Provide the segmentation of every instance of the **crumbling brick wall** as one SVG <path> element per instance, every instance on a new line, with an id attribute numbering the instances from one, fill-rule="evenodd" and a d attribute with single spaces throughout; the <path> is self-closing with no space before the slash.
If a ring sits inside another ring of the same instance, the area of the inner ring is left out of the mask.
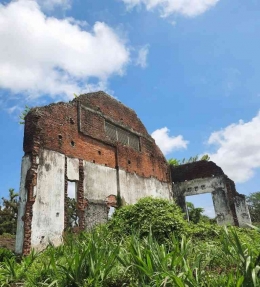
<path id="1" fill-rule="evenodd" d="M 99 202 L 98 206 L 105 206 L 107 196 L 120 197 L 123 203 L 134 203 L 141 197 L 149 195 L 171 198 L 170 172 L 167 162 L 162 153 L 134 111 L 103 92 L 97 92 L 79 96 L 69 103 L 61 102 L 42 107 L 33 108 L 25 118 L 24 145 L 25 155 L 30 157 L 31 167 L 27 174 L 25 187 L 28 194 L 25 213 L 20 218 L 25 222 L 23 242 L 23 253 L 28 253 L 31 247 L 40 249 L 48 240 L 58 243 L 62 241 L 60 231 L 66 228 L 67 222 L 67 213 L 66 204 L 68 195 L 67 188 L 67 181 L 75 181 L 77 185 L 77 206 L 79 217 L 79 229 L 84 229 L 92 224 L 89 215 L 89 210 L 95 210 L 95 206 L 87 206 Z M 53 180 L 59 180 L 63 190 L 52 190 L 52 183 L 42 184 L 46 179 Z M 73 161 L 78 167 L 76 173 L 69 179 L 68 160 Z M 56 220 L 52 220 L 47 214 L 44 219 L 37 218 L 39 214 L 45 213 L 54 214 Z M 52 202 L 55 197 L 64 202 L 64 208 Z M 108 131 L 109 127 L 117 135 L 117 139 L 110 135 Z M 95 217 L 95 223 L 99 213 L 91 212 Z M 40 225 L 41 221 L 46 230 L 41 230 Z M 100 219 L 103 223 L 104 215 L 100 213 Z M 47 220 L 51 225 L 48 230 Z M 64 218 L 60 218 L 64 212 Z M 31 226 L 35 226 L 33 231 Z"/>
<path id="2" fill-rule="evenodd" d="M 104 165 L 113 168 L 117 165 L 116 160 L 116 151 L 118 154 L 118 163 L 119 167 L 130 172 L 134 172 L 140 176 L 149 177 L 154 177 L 165 182 L 169 182 L 168 164 L 159 148 L 156 145 L 154 140 L 147 132 L 144 126 L 138 118 L 135 112 L 111 97 L 102 92 L 98 92 L 81 96 L 69 103 L 59 103 L 39 108 L 35 108 L 27 115 L 25 123 L 24 146 L 24 153 L 30 153 L 36 142 L 43 148 L 59 152 L 68 156 L 74 157 Z M 140 138 L 140 147 L 141 151 L 137 151 L 121 144 L 119 142 L 115 143 L 106 136 L 104 123 L 106 119 L 111 122 L 119 125 L 124 128 L 137 134 Z M 92 109 L 93 111 L 82 108 L 82 106 Z"/>
<path id="3" fill-rule="evenodd" d="M 214 176 L 219 176 L 224 175 L 224 173 L 221 168 L 214 163 L 215 162 L 202 160 L 193 163 L 189 163 L 177 166 L 173 166 L 171 167 L 171 171 L 172 181 L 175 183 L 180 182 L 191 180 L 198 178 L 206 178 Z"/>

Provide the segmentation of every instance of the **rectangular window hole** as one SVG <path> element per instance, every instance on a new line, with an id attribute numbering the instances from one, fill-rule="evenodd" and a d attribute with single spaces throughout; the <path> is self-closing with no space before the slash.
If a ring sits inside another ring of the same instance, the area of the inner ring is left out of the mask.
<path id="1" fill-rule="evenodd" d="M 216 217 L 213 203 L 212 194 L 210 193 L 201 193 L 203 194 L 199 194 L 188 196 L 185 197 L 186 203 L 186 207 L 189 214 L 189 211 L 192 212 L 192 213 L 194 217 L 194 212 L 193 210 L 197 208 L 201 208 L 203 209 L 202 216 L 204 215 L 210 219 L 212 219 Z"/>
<path id="2" fill-rule="evenodd" d="M 67 204 L 66 209 L 67 207 L 67 223 L 69 228 L 71 228 L 78 227 L 79 221 L 77 206 L 77 182 L 74 182 L 68 181 L 67 198 Z"/>
<path id="3" fill-rule="evenodd" d="M 68 197 L 76 200 L 76 182 L 74 182 L 68 181 L 68 187 L 67 191 Z"/>

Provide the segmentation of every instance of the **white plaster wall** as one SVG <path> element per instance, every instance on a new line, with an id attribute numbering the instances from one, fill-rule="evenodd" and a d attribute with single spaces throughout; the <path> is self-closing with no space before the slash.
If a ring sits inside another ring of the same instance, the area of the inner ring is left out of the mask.
<path id="1" fill-rule="evenodd" d="M 235 208 L 238 221 L 239 226 L 242 227 L 248 227 L 247 223 L 248 224 L 251 224 L 251 219 L 247 204 L 246 203 L 245 198 L 243 198 L 240 196 L 236 196 L 235 201 Z"/>
<path id="2" fill-rule="evenodd" d="M 79 179 L 79 160 L 76 158 L 71 158 L 67 157 L 67 175 L 68 179 L 74 181 L 78 181 Z"/>
<path id="3" fill-rule="evenodd" d="M 216 176 L 216 177 L 196 179 L 179 183 L 173 185 L 174 190 L 177 192 L 177 196 L 181 195 L 186 196 L 197 195 L 205 193 L 211 193 L 216 216 L 217 216 L 217 221 L 219 225 L 225 225 L 229 224 L 234 225 L 234 221 L 229 205 L 226 194 L 227 194 L 224 176 Z"/>
<path id="4" fill-rule="evenodd" d="M 62 235 L 64 227 L 64 187 L 65 165 L 65 155 L 52 151 L 44 150 L 40 153 L 37 179 L 36 198 L 33 207 L 32 229 L 31 240 L 31 247 L 39 251 L 45 248 L 50 242 L 56 246 L 62 243 Z"/>
<path id="5" fill-rule="evenodd" d="M 22 158 L 21 173 L 20 185 L 19 198 L 18 213 L 17 224 L 16 239 L 15 252 L 19 254 L 21 254 L 23 250 L 24 234 L 24 222 L 22 219 L 23 215 L 24 216 L 27 198 L 27 191 L 25 187 L 26 177 L 27 173 L 31 166 L 31 163 L 30 156 L 27 155 Z"/>
<path id="6" fill-rule="evenodd" d="M 184 196 L 188 196 L 206 193 L 211 193 L 218 188 L 225 189 L 225 182 L 223 177 L 221 176 L 216 176 L 218 177 L 204 178 L 203 178 L 191 180 L 176 184 L 184 195 Z"/>
<path id="7" fill-rule="evenodd" d="M 224 190 L 219 190 L 212 193 L 213 202 L 216 215 L 217 219 L 217 223 L 220 225 L 234 225 L 234 221 L 232 213 L 230 209 L 229 204 L 226 197 L 226 189 L 222 189 Z"/>
<path id="8" fill-rule="evenodd" d="M 112 194 L 117 196 L 117 179 L 116 170 L 112 168 L 92 163 L 84 161 L 83 163 L 84 169 L 84 197 L 90 200 L 94 199 L 95 200 L 104 200 L 105 202 L 106 197 Z"/>
<path id="9" fill-rule="evenodd" d="M 120 194 L 122 198 L 128 204 L 133 204 L 137 202 L 141 198 L 148 196 L 158 197 L 161 198 L 170 199 L 170 192 L 171 188 L 170 184 L 161 182 L 155 178 L 151 177 L 152 178 L 144 178 L 139 176 L 135 174 L 128 173 L 121 169 L 119 172 Z"/>

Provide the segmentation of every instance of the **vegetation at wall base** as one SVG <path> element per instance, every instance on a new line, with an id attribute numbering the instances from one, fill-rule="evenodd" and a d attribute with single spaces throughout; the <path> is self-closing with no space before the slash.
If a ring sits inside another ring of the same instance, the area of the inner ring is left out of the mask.
<path id="1" fill-rule="evenodd" d="M 126 206 L 117 210 L 110 221 L 105 225 L 97 226 L 92 232 L 77 234 L 67 234 L 64 240 L 64 244 L 58 247 L 50 246 L 44 251 L 39 253 L 33 252 L 28 257 L 16 258 L 11 252 L 4 256 L 0 265 L 0 286 L 12 286 L 16 283 L 21 283 L 25 286 L 51 286 L 62 287 L 66 286 L 101 287 L 117 287 L 121 286 L 138 287 L 164 287 L 210 287 L 227 287 L 255 287 L 260 286 L 260 234 L 257 230 L 232 227 L 220 227 L 214 224 L 185 222 L 178 207 L 173 203 L 160 199 L 145 198 L 132 206 Z M 6 253 L 0 249 L 0 255 Z"/>

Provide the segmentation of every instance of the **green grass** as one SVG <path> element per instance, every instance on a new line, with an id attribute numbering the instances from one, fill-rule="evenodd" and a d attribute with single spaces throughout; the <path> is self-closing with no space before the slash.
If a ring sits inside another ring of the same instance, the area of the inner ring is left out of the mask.
<path id="1" fill-rule="evenodd" d="M 121 286 L 138 287 L 176 287 L 222 287 L 260 287 L 260 233 L 256 230 L 245 229 L 233 227 L 219 227 L 215 225 L 200 224 L 196 225 L 184 223 L 177 210 L 172 218 L 167 207 L 172 211 L 173 206 L 164 201 L 158 200 L 154 203 L 149 199 L 141 201 L 133 210 L 128 207 L 117 212 L 112 220 L 107 225 L 99 226 L 90 233 L 84 233 L 77 235 L 67 235 L 64 244 L 56 248 L 49 246 L 44 252 L 38 253 L 32 252 L 29 256 L 17 259 L 9 252 L 0 264 L 0 286 L 11 286 L 15 283 L 22 283 L 26 286 L 51 286 L 62 287 L 66 286 L 99 287 L 117 287 Z M 140 214 L 144 223 L 143 227 L 137 219 L 136 209 L 141 211 L 141 206 L 144 210 Z M 163 217 L 160 208 L 164 211 L 166 218 L 173 223 L 171 227 L 168 222 L 164 223 Z M 150 215 L 145 212 L 146 207 L 150 210 Z M 159 212 L 162 216 L 155 217 L 155 213 Z M 120 227 L 124 225 L 125 220 L 125 225 L 120 234 Z M 184 224 L 181 228 L 179 223 Z M 155 208 L 150 207 L 154 204 Z"/>

